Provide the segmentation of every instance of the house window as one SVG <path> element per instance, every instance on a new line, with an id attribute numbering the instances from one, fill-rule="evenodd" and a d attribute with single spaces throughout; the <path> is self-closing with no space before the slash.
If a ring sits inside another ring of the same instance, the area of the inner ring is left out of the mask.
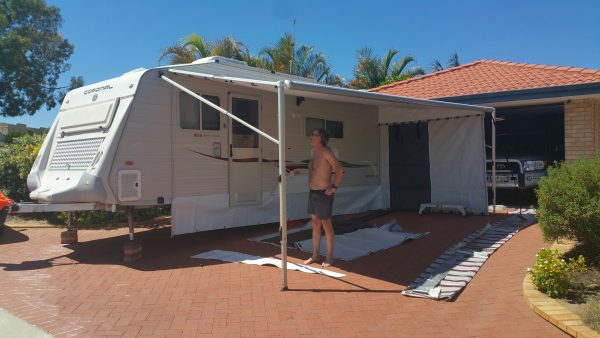
<path id="1" fill-rule="evenodd" d="M 182 129 L 201 130 L 220 130 L 220 112 L 206 104 L 198 100 L 186 93 L 180 92 L 179 96 L 180 118 L 180 126 Z M 215 104 L 220 106 L 220 100 L 218 96 L 202 95 L 202 97 Z"/>
<path id="2" fill-rule="evenodd" d="M 321 128 L 325 129 L 329 135 L 330 138 L 343 138 L 343 122 L 339 121 L 335 121 L 322 119 L 312 118 L 306 118 L 306 133 L 307 137 L 310 136 L 311 132 L 316 129 Z"/>

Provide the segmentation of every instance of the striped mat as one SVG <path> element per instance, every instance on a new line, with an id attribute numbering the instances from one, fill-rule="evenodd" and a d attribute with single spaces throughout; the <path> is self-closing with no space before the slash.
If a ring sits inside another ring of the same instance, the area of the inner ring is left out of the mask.
<path id="1" fill-rule="evenodd" d="M 471 280 L 484 264 L 490 255 L 505 243 L 521 229 L 536 222 L 535 215 L 512 215 L 496 223 L 487 225 L 483 228 L 474 232 L 445 252 L 437 259 L 401 293 L 407 296 L 443 300 L 449 300 L 455 297 Z"/>

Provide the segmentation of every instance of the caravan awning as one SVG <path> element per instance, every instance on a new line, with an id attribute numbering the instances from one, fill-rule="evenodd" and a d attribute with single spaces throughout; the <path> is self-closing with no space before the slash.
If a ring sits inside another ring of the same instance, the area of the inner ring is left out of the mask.
<path id="1" fill-rule="evenodd" d="M 286 195 L 287 195 L 285 166 L 286 160 L 285 129 L 285 96 L 293 96 L 339 102 L 344 102 L 377 106 L 379 124 L 405 123 L 474 116 L 463 123 L 447 122 L 432 122 L 428 157 L 431 185 L 436 187 L 431 192 L 431 202 L 438 204 L 456 200 L 456 186 L 461 187 L 459 199 L 468 202 L 475 200 L 484 200 L 483 205 L 463 203 L 468 206 L 474 205 L 473 210 L 487 212 L 487 189 L 485 181 L 486 164 L 484 143 L 483 114 L 490 113 L 494 116 L 494 108 L 396 96 L 324 85 L 294 76 L 250 68 L 231 60 L 224 66 L 219 58 L 201 59 L 191 64 L 167 67 L 163 69 L 176 76 L 189 76 L 209 81 L 220 81 L 233 85 L 248 87 L 278 94 L 278 139 L 279 163 L 281 248 L 283 265 L 282 274 L 282 290 L 287 290 L 287 222 Z M 169 79 L 161 71 L 160 78 L 191 94 L 190 90 Z M 492 126 L 492 160 L 495 161 L 495 128 Z M 457 148 L 462 150 L 460 158 L 454 155 Z M 230 117 L 235 117 L 218 107 L 214 107 Z M 197 94 L 196 99 L 210 103 Z M 492 178 L 495 174 L 495 164 L 492 164 Z M 495 184 L 494 187 L 494 205 L 495 203 Z"/>
<path id="2" fill-rule="evenodd" d="M 384 124 L 392 123 L 413 122 L 480 115 L 493 112 L 494 108 L 488 107 L 412 98 L 398 96 L 351 89 L 319 84 L 297 79 L 293 76 L 285 77 L 280 74 L 260 74 L 257 78 L 239 77 L 246 74 L 240 72 L 234 76 L 224 76 L 211 74 L 190 68 L 201 64 L 184 66 L 188 69 L 168 68 L 170 73 L 200 78 L 206 80 L 220 81 L 241 86 L 249 87 L 275 93 L 281 80 L 286 88 L 286 95 L 298 96 L 340 102 L 346 102 L 379 106 L 379 123 Z"/>

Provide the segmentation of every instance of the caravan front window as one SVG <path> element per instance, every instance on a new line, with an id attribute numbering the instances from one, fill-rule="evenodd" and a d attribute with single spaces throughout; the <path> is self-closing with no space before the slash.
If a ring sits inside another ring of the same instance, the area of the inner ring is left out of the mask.
<path id="1" fill-rule="evenodd" d="M 181 92 L 179 96 L 180 127 L 183 129 L 202 130 L 220 130 L 220 113 L 215 109 L 199 101 L 186 93 Z M 202 95 L 202 97 L 217 105 L 220 105 L 220 100 L 218 96 Z"/>

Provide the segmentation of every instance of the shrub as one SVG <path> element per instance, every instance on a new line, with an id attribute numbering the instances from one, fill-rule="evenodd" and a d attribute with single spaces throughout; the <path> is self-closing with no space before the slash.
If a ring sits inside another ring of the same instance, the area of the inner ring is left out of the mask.
<path id="1" fill-rule="evenodd" d="M 537 214 L 545 241 L 551 241 L 561 237 L 574 239 L 583 244 L 597 244 L 600 240 L 600 153 L 593 159 L 582 159 L 572 164 L 561 164 L 548 170 L 548 175 L 541 180 L 537 192 L 539 207 Z"/>
<path id="2" fill-rule="evenodd" d="M 544 292 L 553 298 L 562 297 L 568 293 L 569 287 L 569 278 L 572 273 L 581 273 L 586 271 L 585 260 L 583 256 L 579 256 L 577 259 L 571 258 L 567 261 L 564 260 L 564 255 L 557 250 L 553 250 L 542 248 L 536 256 L 536 261 L 533 267 L 529 271 L 532 276 L 532 282 L 540 291 Z"/>
<path id="3" fill-rule="evenodd" d="M 82 226 L 91 226 L 100 225 L 104 226 L 117 225 L 128 221 L 126 212 L 119 212 L 115 213 L 107 211 L 97 210 L 93 211 L 72 212 L 72 222 L 75 227 Z M 159 208 L 137 209 L 134 210 L 133 215 L 134 222 L 137 222 L 163 215 L 167 215 L 171 212 L 167 206 L 165 209 Z M 69 213 L 63 212 L 58 215 L 58 219 L 67 224 L 68 214 Z"/>
<path id="4" fill-rule="evenodd" d="M 11 137 L 7 138 L 5 143 L 0 146 L 0 189 L 9 197 L 17 201 L 29 199 L 29 192 L 27 186 L 27 177 L 44 140 L 45 135 L 33 134 L 23 134 L 25 135 Z"/>
<path id="5" fill-rule="evenodd" d="M 600 330 L 600 297 L 597 296 L 590 299 L 587 303 L 584 309 L 582 316 L 583 321 L 591 328 L 597 331 Z"/>

